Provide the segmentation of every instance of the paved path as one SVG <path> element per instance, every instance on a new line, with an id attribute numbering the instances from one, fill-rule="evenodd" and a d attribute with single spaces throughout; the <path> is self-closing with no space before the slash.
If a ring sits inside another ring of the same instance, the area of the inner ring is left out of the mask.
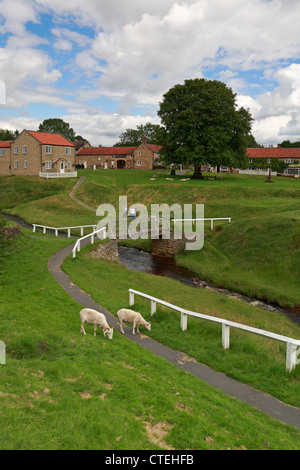
<path id="1" fill-rule="evenodd" d="M 142 335 L 132 335 L 132 328 L 125 326 L 126 337 L 138 344 L 142 347 L 151 351 L 156 355 L 162 357 L 175 366 L 192 374 L 198 378 L 212 385 L 233 397 L 245 402 L 276 419 L 296 427 L 300 429 L 300 409 L 287 405 L 272 397 L 256 390 L 253 388 L 228 377 L 224 374 L 215 371 L 209 367 L 199 363 L 193 359 L 188 357 L 183 353 L 173 350 L 146 336 Z M 117 319 L 109 312 L 104 308 L 96 303 L 90 296 L 73 283 L 70 279 L 61 269 L 61 265 L 66 257 L 72 253 L 73 245 L 64 248 L 49 259 L 49 269 L 53 276 L 70 296 L 83 307 L 93 308 L 105 314 L 110 325 L 118 329 Z M 83 241 L 83 246 L 89 242 L 89 239 Z"/>
<path id="2" fill-rule="evenodd" d="M 142 335 L 132 335 L 132 328 L 124 326 L 127 338 L 138 344 L 142 347 L 151 351 L 156 355 L 163 358 L 180 369 L 188 372 L 195 376 L 199 379 L 221 390 L 230 396 L 238 399 L 269 415 L 274 418 L 300 429 L 300 409 L 287 405 L 272 397 L 256 390 L 253 388 L 228 377 L 224 374 L 215 371 L 209 367 L 199 363 L 193 359 L 188 357 L 183 353 L 173 350 L 146 336 Z M 66 257 L 71 255 L 74 244 L 64 248 L 50 258 L 48 266 L 51 273 L 58 282 L 64 289 L 80 306 L 85 307 L 93 308 L 105 314 L 110 325 L 118 329 L 117 319 L 109 312 L 101 306 L 96 303 L 90 296 L 73 283 L 67 275 L 61 270 L 61 266 Z M 69 195 L 77 202 L 94 211 L 96 210 L 76 199 L 74 194 L 79 185 L 83 182 L 84 178 L 83 176 Z M 82 247 L 89 243 L 89 239 L 82 241 Z M 14 218 L 6 215 L 5 217 L 17 220 Z M 22 223 L 23 227 L 28 225 Z"/>
<path id="3" fill-rule="evenodd" d="M 78 199 L 76 198 L 75 193 L 79 187 L 83 182 L 85 179 L 84 175 L 83 177 L 82 175 L 80 179 L 74 188 L 72 190 L 69 195 L 74 201 L 86 208 L 94 212 L 96 212 L 96 209 L 84 203 Z"/>

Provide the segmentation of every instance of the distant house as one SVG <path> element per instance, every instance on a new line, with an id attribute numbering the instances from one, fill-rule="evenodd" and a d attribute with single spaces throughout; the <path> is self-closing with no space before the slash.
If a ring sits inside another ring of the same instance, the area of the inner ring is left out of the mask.
<path id="1" fill-rule="evenodd" d="M 146 138 L 144 138 L 141 145 L 135 149 L 134 155 L 135 163 L 136 163 L 135 168 L 140 169 L 146 169 L 150 170 L 159 163 L 161 146 L 154 145 L 152 144 L 148 144 Z"/>
<path id="2" fill-rule="evenodd" d="M 5 142 L 0 142 L 0 176 L 3 175 L 9 175 L 10 173 L 10 163 L 11 145 L 12 141 L 3 141 Z"/>
<path id="3" fill-rule="evenodd" d="M 150 144 L 147 144 L 146 139 L 144 139 L 141 145 L 137 147 L 104 147 L 82 148 L 76 155 L 76 165 L 82 165 L 86 168 L 93 169 L 144 169 L 151 170 L 157 162 L 159 158 L 159 152 L 162 147 Z"/>
<path id="4" fill-rule="evenodd" d="M 123 168 L 132 169 L 133 166 L 134 151 L 136 147 L 93 147 L 91 148 L 83 148 L 77 153 L 76 158 L 76 165 L 82 165 L 88 169 L 125 169 Z"/>
<path id="5" fill-rule="evenodd" d="M 285 171 L 286 174 L 293 175 L 300 175 L 300 148 L 284 148 L 279 145 L 274 148 L 247 148 L 247 156 L 249 159 L 249 167 L 248 171 L 258 174 L 258 172 L 265 172 L 264 168 L 254 168 L 252 164 L 258 159 L 265 159 L 267 163 L 271 163 L 272 159 L 277 159 L 285 162 L 289 167 Z"/>
<path id="6" fill-rule="evenodd" d="M 45 177 L 46 175 L 55 176 L 76 176 L 75 172 L 75 145 L 60 134 L 23 130 L 14 140 L 9 143 L 9 149 L 3 145 L 8 143 L 0 143 L 0 175 L 40 176 Z M 3 164 L 1 164 L 2 160 L 1 152 L 3 155 Z"/>

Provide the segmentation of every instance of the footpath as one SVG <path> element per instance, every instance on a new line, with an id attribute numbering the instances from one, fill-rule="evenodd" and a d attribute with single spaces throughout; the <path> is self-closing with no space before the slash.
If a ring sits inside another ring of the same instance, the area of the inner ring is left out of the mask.
<path id="1" fill-rule="evenodd" d="M 127 338 L 138 344 L 142 347 L 163 358 L 178 368 L 190 373 L 199 379 L 221 390 L 230 396 L 240 400 L 267 414 L 273 418 L 296 427 L 300 430 L 300 408 L 290 406 L 283 403 L 271 396 L 263 393 L 249 386 L 228 377 L 224 374 L 215 371 L 209 367 L 199 363 L 192 358 L 188 357 L 183 353 L 169 348 L 158 342 L 146 336 L 137 334 L 132 335 L 132 327 L 125 327 L 125 333 Z M 64 248 L 50 258 L 48 266 L 51 273 L 57 281 L 64 289 L 80 306 L 95 309 L 103 313 L 107 318 L 109 324 L 118 330 L 119 328 L 116 317 L 104 308 L 98 304 L 86 293 L 73 283 L 66 273 L 61 270 L 61 266 L 65 258 L 72 254 L 73 244 Z M 82 242 L 82 246 L 89 243 L 88 239 Z"/>
<path id="2" fill-rule="evenodd" d="M 123 326 L 127 338 L 158 356 L 163 358 L 178 368 L 192 374 L 200 380 L 205 382 L 221 390 L 230 396 L 244 402 L 265 413 L 273 418 L 300 429 L 300 409 L 283 403 L 271 396 L 257 390 L 247 385 L 241 383 L 200 363 L 181 352 L 174 350 L 146 336 L 137 334 L 132 335 L 132 327 Z M 66 292 L 83 308 L 93 308 L 103 313 L 107 318 L 109 324 L 119 330 L 119 326 L 116 317 L 104 308 L 98 304 L 86 293 L 73 283 L 69 277 L 62 271 L 61 266 L 66 257 L 70 256 L 75 244 L 71 244 L 61 250 L 50 258 L 48 265 L 49 271 Z M 84 180 L 84 176 L 77 184 L 70 194 L 71 198 L 82 205 L 91 210 L 96 210 L 78 200 L 75 196 L 75 191 Z M 27 228 L 33 228 L 15 217 L 9 216 L 2 214 L 6 218 L 14 221 Z M 89 239 L 82 240 L 82 247 L 89 243 Z"/>

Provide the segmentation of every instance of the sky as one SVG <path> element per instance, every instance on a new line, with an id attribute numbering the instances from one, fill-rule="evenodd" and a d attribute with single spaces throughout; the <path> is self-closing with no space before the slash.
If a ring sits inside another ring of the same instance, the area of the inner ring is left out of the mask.
<path id="1" fill-rule="evenodd" d="M 186 79 L 202 78 L 222 81 L 234 91 L 238 108 L 243 106 L 249 110 L 254 120 L 252 132 L 257 142 L 265 146 L 276 145 L 286 139 L 293 141 L 300 140 L 300 0 L 105 0 L 0 0 L 0 128 L 14 130 L 37 130 L 40 123 L 49 118 L 60 118 L 69 123 L 76 133 L 89 140 L 92 146 L 111 146 L 117 142 L 122 132 L 148 122 L 161 124 L 157 113 L 164 94 L 178 83 L 183 84 Z"/>

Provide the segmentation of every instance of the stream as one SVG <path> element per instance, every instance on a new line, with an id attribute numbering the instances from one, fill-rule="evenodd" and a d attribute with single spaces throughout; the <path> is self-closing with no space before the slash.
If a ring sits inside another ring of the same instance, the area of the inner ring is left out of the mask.
<path id="1" fill-rule="evenodd" d="M 262 309 L 287 316 L 294 323 L 300 326 L 300 310 L 294 310 L 287 308 L 280 307 L 279 305 L 269 303 L 241 294 L 222 288 L 216 286 L 198 278 L 196 274 L 185 268 L 176 265 L 175 260 L 171 258 L 153 256 L 149 253 L 140 250 L 135 248 L 119 247 L 119 258 L 121 262 L 131 270 L 169 277 L 177 280 L 183 283 L 196 288 L 205 288 L 225 295 L 231 298 L 235 298 Z"/>
<path id="2" fill-rule="evenodd" d="M 227 295 L 228 297 L 235 298 L 260 308 L 266 310 L 284 315 L 290 319 L 294 323 L 300 326 L 300 310 L 295 310 L 281 307 L 278 305 L 269 303 L 234 292 L 223 288 L 217 287 L 206 281 L 198 279 L 197 275 L 186 268 L 177 266 L 173 258 L 158 257 L 142 251 L 136 248 L 124 247 L 120 246 L 118 250 L 120 262 L 130 269 L 135 271 L 148 273 L 172 278 L 190 286 L 197 288 L 204 288 Z M 0 214 L 9 220 L 13 220 L 22 226 L 28 228 L 32 228 L 32 226 L 27 224 L 18 217 Z"/>

